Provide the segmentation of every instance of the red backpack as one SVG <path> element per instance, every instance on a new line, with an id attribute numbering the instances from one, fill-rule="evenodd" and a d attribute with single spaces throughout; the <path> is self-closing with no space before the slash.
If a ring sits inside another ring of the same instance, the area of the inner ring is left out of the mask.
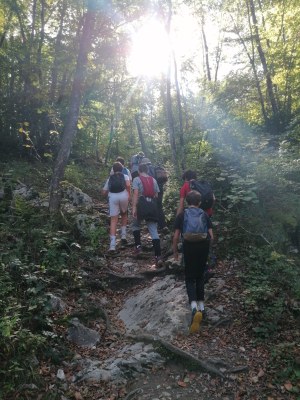
<path id="1" fill-rule="evenodd" d="M 155 196 L 154 185 L 154 180 L 152 176 L 149 176 L 145 177 L 140 175 L 139 177 L 142 183 L 143 187 L 143 196 L 146 197 L 153 197 Z"/>

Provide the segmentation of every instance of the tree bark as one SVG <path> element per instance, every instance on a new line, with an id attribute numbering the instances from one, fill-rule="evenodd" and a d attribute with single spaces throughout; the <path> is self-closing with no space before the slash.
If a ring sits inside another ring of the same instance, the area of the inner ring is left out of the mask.
<path id="1" fill-rule="evenodd" d="M 135 114 L 135 120 L 138 133 L 139 138 L 141 145 L 142 150 L 147 157 L 148 151 L 144 138 L 144 137 L 141 126 L 139 119 L 139 118 L 138 114 Z"/>
<path id="2" fill-rule="evenodd" d="M 69 157 L 73 140 L 76 133 L 76 127 L 78 119 L 83 90 L 84 78 L 84 74 L 86 69 L 87 59 L 92 39 L 92 35 L 94 28 L 96 15 L 95 10 L 88 9 L 85 16 L 80 43 L 76 69 L 72 89 L 69 111 L 63 135 L 61 147 L 55 163 L 54 171 L 52 177 L 50 189 L 50 196 L 49 209 L 52 214 L 59 210 L 61 198 L 60 183 L 64 175 L 65 170 Z"/>
<path id="3" fill-rule="evenodd" d="M 273 83 L 271 77 L 266 58 L 261 42 L 261 40 L 258 28 L 258 23 L 255 10 L 254 2 L 253 0 L 249 0 L 249 5 L 253 23 L 254 27 L 256 45 L 257 49 L 263 69 L 266 81 L 267 91 L 271 106 L 273 115 L 273 129 L 277 134 L 280 130 L 280 123 L 278 107 L 275 96 L 273 87 Z"/>
<path id="4" fill-rule="evenodd" d="M 181 151 L 181 167 L 184 171 L 186 166 L 185 151 L 184 129 L 183 127 L 183 117 L 182 106 L 180 88 L 178 78 L 178 71 L 176 58 L 174 50 L 172 53 L 173 57 L 174 69 L 174 76 L 176 91 L 177 107 L 178 111 L 179 123 L 179 139 Z"/>

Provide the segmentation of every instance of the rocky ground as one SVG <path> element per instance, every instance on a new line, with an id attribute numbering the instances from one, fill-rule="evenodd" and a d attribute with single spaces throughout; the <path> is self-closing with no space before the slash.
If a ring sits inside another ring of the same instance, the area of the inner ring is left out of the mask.
<path id="1" fill-rule="evenodd" d="M 296 399 L 295 394 L 290 393 L 289 381 L 284 385 L 277 385 L 272 368 L 270 349 L 266 344 L 257 342 L 251 333 L 251 327 L 240 305 L 240 284 L 237 273 L 240 268 L 237 262 L 219 261 L 213 270 L 214 275 L 206 285 L 206 302 L 207 314 L 198 333 L 190 335 L 188 331 L 190 312 L 185 293 L 182 267 L 173 262 L 169 252 L 171 235 L 163 235 L 165 263 L 158 271 L 153 264 L 150 237 L 144 241 L 144 256 L 138 259 L 134 257 L 132 243 L 124 248 L 119 248 L 115 255 L 98 255 L 89 266 L 83 266 L 88 291 L 85 298 L 72 296 L 67 299 L 67 311 L 83 321 L 80 311 L 89 304 L 98 309 L 98 315 L 90 317 L 86 325 L 100 337 L 91 346 L 70 345 L 75 354 L 71 362 L 66 362 L 58 369 L 41 368 L 41 373 L 50 378 L 49 389 L 62 392 L 61 400 L 72 399 L 110 400 L 123 399 L 149 400 L 198 399 L 208 400 L 221 399 L 235 400 L 242 399 Z"/>

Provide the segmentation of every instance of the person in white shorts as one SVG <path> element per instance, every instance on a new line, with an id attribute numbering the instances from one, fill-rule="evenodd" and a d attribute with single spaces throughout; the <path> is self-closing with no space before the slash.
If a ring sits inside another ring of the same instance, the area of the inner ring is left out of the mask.
<path id="1" fill-rule="evenodd" d="M 130 180 L 128 176 L 122 173 L 123 167 L 120 162 L 115 162 L 113 165 L 113 169 L 114 173 L 107 180 L 103 188 L 103 194 L 108 195 L 109 201 L 110 229 L 110 244 L 109 251 L 116 251 L 116 234 L 117 226 L 119 215 L 121 215 L 121 244 L 126 246 L 127 242 L 126 237 L 126 233 L 128 217 L 127 213 L 130 196 Z"/>

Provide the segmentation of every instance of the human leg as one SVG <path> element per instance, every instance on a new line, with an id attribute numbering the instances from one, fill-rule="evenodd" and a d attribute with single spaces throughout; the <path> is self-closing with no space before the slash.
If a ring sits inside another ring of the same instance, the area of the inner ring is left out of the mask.
<path id="1" fill-rule="evenodd" d="M 115 251 L 116 245 L 116 232 L 119 213 L 120 211 L 118 198 L 117 194 L 110 194 L 109 197 L 109 204 L 110 224 L 110 246 L 109 250 L 111 251 Z"/>
<path id="2" fill-rule="evenodd" d="M 140 231 L 141 227 L 140 226 L 140 222 L 138 219 L 134 218 L 133 217 L 132 224 L 132 230 L 134 238 L 135 246 L 136 251 L 139 252 L 141 251 L 141 242 Z"/>
<path id="3" fill-rule="evenodd" d="M 162 200 L 163 202 L 163 194 L 164 192 L 162 187 L 160 186 L 159 185 L 160 191 L 158 194 L 157 200 L 158 216 L 158 229 L 162 229 L 166 227 L 165 215 L 164 214 Z"/>
<path id="4" fill-rule="evenodd" d="M 160 240 L 157 229 L 157 223 L 155 222 L 150 221 L 146 221 L 147 227 L 152 240 L 154 251 L 155 256 L 155 260 L 156 266 L 158 266 L 162 264 L 161 255 L 161 251 Z"/>
<path id="5" fill-rule="evenodd" d="M 119 206 L 120 206 L 121 224 L 121 240 L 122 244 L 126 244 L 127 243 L 126 236 L 127 227 L 128 217 L 128 194 L 129 193 L 125 192 L 123 193 L 122 194 L 122 198 L 121 196 Z"/>

